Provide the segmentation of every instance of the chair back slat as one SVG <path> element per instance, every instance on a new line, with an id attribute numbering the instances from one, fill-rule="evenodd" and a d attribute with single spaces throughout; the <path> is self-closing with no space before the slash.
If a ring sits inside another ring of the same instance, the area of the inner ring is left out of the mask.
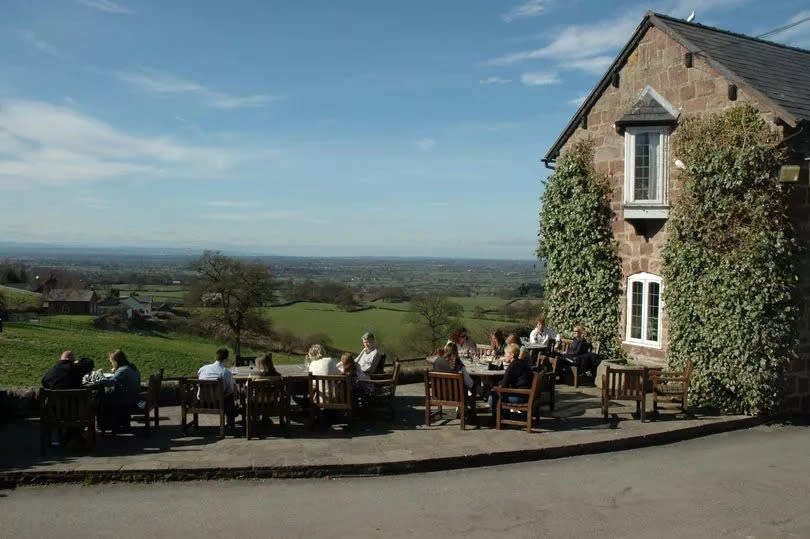
<path id="1" fill-rule="evenodd" d="M 351 409 L 352 405 L 352 382 L 350 376 L 336 375 L 323 376 L 309 374 L 309 398 L 311 405 L 321 408 L 330 409 Z"/>
<path id="2" fill-rule="evenodd" d="M 186 388 L 184 394 L 188 408 L 195 410 L 218 411 L 224 409 L 224 383 L 222 379 L 214 380 L 207 380 L 189 379 L 184 381 Z"/>
<path id="3" fill-rule="evenodd" d="M 427 383 L 428 395 L 431 401 L 437 404 L 442 404 L 464 406 L 466 390 L 463 380 L 463 375 L 458 373 L 427 372 Z"/>
<path id="4" fill-rule="evenodd" d="M 71 423 L 85 421 L 93 415 L 93 406 L 91 393 L 87 389 L 64 390 L 52 390 L 42 389 L 41 397 L 42 401 L 42 418 L 46 421 L 52 423 Z"/>

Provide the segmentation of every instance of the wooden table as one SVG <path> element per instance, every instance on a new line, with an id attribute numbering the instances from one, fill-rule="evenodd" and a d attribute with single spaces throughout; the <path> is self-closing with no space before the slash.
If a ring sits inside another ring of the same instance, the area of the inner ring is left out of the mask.
<path id="1" fill-rule="evenodd" d="M 284 380 L 306 380 L 308 376 L 308 369 L 302 364 L 289 364 L 275 365 L 276 369 Z M 235 381 L 241 381 L 246 380 L 253 375 L 258 375 L 258 371 L 255 371 L 249 367 L 245 366 L 229 368 L 233 376 Z"/>

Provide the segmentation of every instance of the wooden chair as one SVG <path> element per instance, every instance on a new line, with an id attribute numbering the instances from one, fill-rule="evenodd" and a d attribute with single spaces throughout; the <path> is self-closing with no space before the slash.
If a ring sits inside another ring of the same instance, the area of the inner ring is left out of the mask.
<path id="1" fill-rule="evenodd" d="M 308 389 L 310 408 L 310 428 L 314 427 L 316 419 L 323 410 L 343 410 L 346 414 L 348 426 L 351 430 L 354 403 L 352 392 L 352 380 L 350 376 L 338 375 L 314 375 L 310 373 L 308 377 Z"/>
<path id="2" fill-rule="evenodd" d="M 181 379 L 181 428 L 185 431 L 187 427 L 187 414 L 193 414 L 193 425 L 196 430 L 199 426 L 198 419 L 199 414 L 219 415 L 220 419 L 220 437 L 224 439 L 226 414 L 225 406 L 224 383 L 222 379 L 213 380 Z"/>
<path id="3" fill-rule="evenodd" d="M 653 398 L 653 410 L 654 416 L 658 416 L 658 409 L 659 403 L 664 404 L 677 404 L 680 408 L 681 412 L 686 412 L 688 405 L 688 395 L 690 380 L 693 368 L 693 364 L 692 360 L 687 360 L 685 367 L 682 371 L 665 370 L 650 375 L 650 381 L 652 386 Z"/>
<path id="4" fill-rule="evenodd" d="M 611 400 L 627 400 L 636 402 L 636 408 L 642 422 L 645 422 L 645 402 L 648 373 L 646 368 L 616 369 L 608 365 L 602 379 L 602 409 L 604 420 L 608 421 L 608 409 Z"/>
<path id="5" fill-rule="evenodd" d="M 269 416 L 277 416 L 282 431 L 285 437 L 288 433 L 289 415 L 289 397 L 286 391 L 286 385 L 280 376 L 267 379 L 258 380 L 248 379 L 246 386 L 246 402 L 244 419 L 246 438 L 250 439 L 256 423 L 261 419 L 265 419 Z"/>
<path id="6" fill-rule="evenodd" d="M 362 392 L 358 392 L 361 407 L 366 408 L 373 408 L 388 407 L 392 416 L 395 414 L 394 402 L 398 380 L 401 368 L 400 362 L 395 359 L 393 371 L 390 376 L 386 374 L 378 375 L 371 375 L 371 380 L 360 381 L 361 386 L 367 386 L 367 391 Z"/>
<path id="7" fill-rule="evenodd" d="M 374 372 L 368 374 L 380 375 L 384 374 L 385 364 L 387 358 L 386 354 L 380 354 L 379 359 Z"/>
<path id="8" fill-rule="evenodd" d="M 52 431 L 56 429 L 60 444 L 64 442 L 65 433 L 69 430 L 74 430 L 87 435 L 88 444 L 91 448 L 95 445 L 96 431 L 96 403 L 92 391 L 87 389 L 55 390 L 41 389 L 39 395 L 40 407 L 41 452 L 44 456 L 52 440 Z"/>
<path id="9" fill-rule="evenodd" d="M 148 437 L 151 433 L 150 424 L 152 412 L 154 410 L 154 428 L 159 428 L 159 398 L 164 372 L 163 368 L 157 373 L 150 375 L 147 385 L 141 385 L 140 401 L 144 403 L 143 409 L 139 409 L 132 414 L 136 420 L 143 421 L 145 425 L 145 431 Z"/>
<path id="10" fill-rule="evenodd" d="M 552 396 L 551 405 L 553 410 L 553 391 L 555 374 L 551 372 L 536 372 L 533 377 L 531 387 L 527 389 L 504 388 L 496 386 L 491 390 L 498 395 L 496 410 L 496 429 L 500 431 L 502 424 L 510 425 L 525 426 L 527 432 L 531 432 L 534 417 L 540 418 L 539 409 L 541 402 L 541 394 L 544 388 L 552 387 Z M 526 414 L 526 420 L 508 419 L 503 419 L 502 410 L 522 412 Z M 505 402 L 504 395 L 521 395 L 527 397 L 527 401 L 520 403 Z"/>
<path id="11" fill-rule="evenodd" d="M 465 429 L 466 421 L 466 408 L 471 407 L 471 420 L 475 420 L 476 409 L 474 398 L 467 397 L 467 390 L 461 373 L 448 373 L 425 371 L 425 424 L 430 427 L 432 416 L 431 407 L 437 407 L 437 412 L 441 414 L 442 406 L 458 407 L 459 411 L 461 431 Z"/>

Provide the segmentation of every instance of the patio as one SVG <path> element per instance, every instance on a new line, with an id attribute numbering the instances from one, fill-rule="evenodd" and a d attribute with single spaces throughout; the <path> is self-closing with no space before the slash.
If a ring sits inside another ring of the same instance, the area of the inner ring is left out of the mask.
<path id="1" fill-rule="evenodd" d="M 396 416 L 392 421 L 384 414 L 356 418 L 353 431 L 347 431 L 338 416 L 334 425 L 320 424 L 310 431 L 300 418 L 293 418 L 288 439 L 282 437 L 276 425 L 269 425 L 258 432 L 258 437 L 247 441 L 240 426 L 219 440 L 216 417 L 200 416 L 200 430 L 181 431 L 179 406 L 160 408 L 161 426 L 147 438 L 139 425 L 133 425 L 132 433 L 99 437 L 92 453 L 80 446 L 50 447 L 46 456 L 39 456 L 39 426 L 36 418 L 0 425 L 0 482 L 12 484 L 36 482 L 189 479 L 224 477 L 309 477 L 403 473 L 488 465 L 611 451 L 673 441 L 760 424 L 764 420 L 745 416 L 723 416 L 693 409 L 693 416 L 664 412 L 658 420 L 643 423 L 633 417 L 634 407 L 620 402 L 611 406 L 611 421 L 603 422 L 600 409 L 600 390 L 590 387 L 557 386 L 557 405 L 552 417 L 543 418 L 531 434 L 515 427 L 498 431 L 491 427 L 489 414 L 482 409 L 476 423 L 462 432 L 452 412 L 429 428 L 424 427 L 424 384 L 399 385 L 396 401 Z"/>

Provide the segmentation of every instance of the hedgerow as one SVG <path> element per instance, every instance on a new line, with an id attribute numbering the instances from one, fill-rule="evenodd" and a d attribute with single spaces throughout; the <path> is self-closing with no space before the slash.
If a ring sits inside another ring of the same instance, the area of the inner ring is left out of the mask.
<path id="1" fill-rule="evenodd" d="M 618 339 L 619 303 L 621 276 L 621 266 L 611 228 L 613 213 L 610 206 L 610 188 L 606 178 L 598 174 L 594 168 L 594 146 L 591 140 L 581 140 L 573 143 L 559 159 L 554 173 L 547 181 L 541 204 L 538 256 L 544 259 L 546 272 L 545 295 L 546 315 L 550 325 L 560 330 L 566 330 L 578 323 L 585 323 L 589 339 L 601 341 L 601 353 L 609 358 L 622 355 Z"/>
<path id="2" fill-rule="evenodd" d="M 674 153 L 687 167 L 681 172 L 682 190 L 669 216 L 667 242 L 663 251 L 664 298 L 669 322 L 668 360 L 676 368 L 692 358 L 696 365 L 690 388 L 690 398 L 694 404 L 716 406 L 728 412 L 758 414 L 777 410 L 783 395 L 782 381 L 793 345 L 794 328 L 798 310 L 793 296 L 798 275 L 794 262 L 797 248 L 788 212 L 787 194 L 775 177 L 784 156 L 777 133 L 769 127 L 754 108 L 746 104 L 705 119 L 693 118 L 682 121 L 675 138 Z"/>

